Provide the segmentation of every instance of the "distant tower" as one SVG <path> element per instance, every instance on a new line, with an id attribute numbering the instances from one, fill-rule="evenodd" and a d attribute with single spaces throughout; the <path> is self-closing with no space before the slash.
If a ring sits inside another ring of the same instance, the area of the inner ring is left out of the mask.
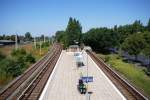
<path id="1" fill-rule="evenodd" d="M 17 51 L 18 47 L 18 38 L 16 33 L 15 38 L 15 48 Z"/>

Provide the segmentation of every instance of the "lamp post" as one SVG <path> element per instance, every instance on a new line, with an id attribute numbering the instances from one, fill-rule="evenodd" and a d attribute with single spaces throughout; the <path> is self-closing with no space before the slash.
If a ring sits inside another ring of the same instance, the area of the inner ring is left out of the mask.
<path id="1" fill-rule="evenodd" d="M 74 42 L 77 46 L 79 42 L 75 40 L 74 39 Z M 80 48 L 77 48 L 77 52 L 78 50 Z"/>
<path id="2" fill-rule="evenodd" d="M 89 91 L 88 94 L 88 100 L 90 100 L 91 94 L 94 92 Z"/>
<path id="3" fill-rule="evenodd" d="M 86 52 L 87 58 L 86 56 L 87 60 L 86 59 L 87 62 L 87 79 L 88 77 L 88 54 Z M 87 100 L 89 100 L 88 97 L 88 93 L 87 91 L 86 94 Z M 87 84 L 87 90 L 88 92 L 88 80 L 86 80 Z"/>
<path id="4" fill-rule="evenodd" d="M 86 53 L 87 55 L 87 89 L 86 96 L 86 100 L 90 100 L 91 98 L 91 94 L 94 92 L 90 91 L 89 91 L 88 87 L 89 83 L 88 85 L 89 79 L 88 81 L 89 77 L 88 69 L 89 71 L 88 66 L 88 53 Z"/>

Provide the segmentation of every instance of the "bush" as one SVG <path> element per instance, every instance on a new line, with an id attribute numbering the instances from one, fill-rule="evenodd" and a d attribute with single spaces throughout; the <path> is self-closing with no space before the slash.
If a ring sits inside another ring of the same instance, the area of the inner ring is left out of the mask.
<path id="1" fill-rule="evenodd" d="M 48 47 L 49 46 L 49 42 L 44 42 L 46 43 L 42 42 L 41 47 L 41 48 Z M 40 43 L 37 43 L 36 46 L 38 48 L 40 48 Z"/>
<path id="2" fill-rule="evenodd" d="M 149 77 L 150 75 L 150 67 L 146 67 L 148 68 L 143 71 L 146 73 Z"/>
<path id="3" fill-rule="evenodd" d="M 26 55 L 26 51 L 23 49 L 16 49 L 18 50 L 13 49 L 11 53 L 12 56 L 17 56 L 15 57 L 19 56 Z"/>
<path id="4" fill-rule="evenodd" d="M 21 64 L 15 61 L 9 59 L 8 62 L 4 68 L 4 70 L 7 74 L 7 76 L 9 75 L 13 75 L 11 76 L 15 77 L 21 74 L 22 73 L 21 68 Z"/>
<path id="5" fill-rule="evenodd" d="M 20 49 L 19 52 L 21 55 L 26 55 L 26 51 L 24 49 Z"/>
<path id="6" fill-rule="evenodd" d="M 31 63 L 35 63 L 35 59 L 32 54 L 27 54 L 26 57 L 26 61 Z"/>
<path id="7" fill-rule="evenodd" d="M 46 43 L 42 43 L 42 49 L 44 47 L 48 47 L 49 46 L 49 42 L 44 42 Z"/>
<path id="8" fill-rule="evenodd" d="M 13 49 L 11 53 L 12 56 L 16 56 L 17 54 L 17 50 Z"/>
<path id="9" fill-rule="evenodd" d="M 0 62 L 0 76 L 5 73 L 5 71 L 6 65 L 7 65 L 9 61 L 6 59 L 1 59 Z"/>
<path id="10" fill-rule="evenodd" d="M 5 57 L 6 56 L 1 53 L 3 52 L 0 52 L 0 60 L 4 59 Z"/>
<path id="11" fill-rule="evenodd" d="M 0 70 L 4 73 L 6 73 L 5 76 L 8 77 L 12 77 L 10 76 L 15 77 L 16 77 L 21 74 L 22 74 L 22 73 L 24 70 L 26 66 L 26 65 L 25 61 L 24 56 L 19 56 L 19 58 L 18 56 L 16 60 L 15 58 L 15 60 L 11 58 L 10 60 L 10 58 L 6 58 L 2 60 L 0 64 L 1 64 Z"/>
<path id="12" fill-rule="evenodd" d="M 1 72 L 0 77 L 4 76 L 2 77 L 9 77 L 7 78 L 12 77 L 16 77 L 22 74 L 23 72 L 26 68 L 28 64 L 28 62 L 31 63 L 35 63 L 35 59 L 32 54 L 27 54 L 25 50 L 23 49 L 19 49 L 15 50 L 15 48 L 11 53 L 12 57 L 11 58 L 7 58 L 3 59 L 1 58 L 4 58 L 4 57 L 0 52 L 0 59 L 1 59 L 3 60 L 0 60 L 0 74 Z M 1 81 L 3 80 L 2 78 Z"/>
<path id="13" fill-rule="evenodd" d="M 116 58 L 117 59 L 121 59 L 121 58 L 118 54 Z"/>
<path id="14" fill-rule="evenodd" d="M 12 57 L 9 58 L 4 56 L 0 51 L 0 84 L 2 84 L 8 81 L 9 81 L 10 78 L 12 78 L 16 77 L 20 75 L 25 71 L 23 70 L 26 70 L 28 63 L 35 63 L 35 59 L 32 54 L 27 54 L 25 50 L 23 49 L 19 49 L 15 50 L 16 49 L 12 50 L 11 55 Z"/>
<path id="15" fill-rule="evenodd" d="M 105 57 L 105 62 L 108 62 L 110 59 L 110 57 L 108 56 Z"/>

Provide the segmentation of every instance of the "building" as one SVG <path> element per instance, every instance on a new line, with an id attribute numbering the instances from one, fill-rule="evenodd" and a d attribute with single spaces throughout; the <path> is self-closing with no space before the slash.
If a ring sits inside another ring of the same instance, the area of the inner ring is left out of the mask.
<path id="1" fill-rule="evenodd" d="M 79 46 L 77 45 L 70 45 L 67 51 L 72 52 L 80 51 Z"/>
<path id="2" fill-rule="evenodd" d="M 8 45 L 12 45 L 15 44 L 15 41 L 9 40 L 0 40 L 0 46 Z"/>

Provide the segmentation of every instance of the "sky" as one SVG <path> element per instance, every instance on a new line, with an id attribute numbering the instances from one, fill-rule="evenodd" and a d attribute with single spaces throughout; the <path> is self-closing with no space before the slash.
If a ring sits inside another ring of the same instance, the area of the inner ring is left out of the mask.
<path id="1" fill-rule="evenodd" d="M 141 22 L 145 25 L 147 24 L 148 20 L 150 17 L 150 0 L 0 0 L 0 35 L 5 34 L 9 35 L 10 34 L 18 34 L 23 35 L 27 32 L 31 32 L 33 36 L 38 36 L 42 34 L 44 34 L 48 36 L 54 35 L 56 31 L 60 30 L 64 30 L 66 29 L 69 18 L 70 17 L 76 18 L 76 19 L 80 21 L 81 24 L 84 32 L 88 31 L 90 28 L 103 27 L 112 27 L 115 25 L 121 25 L 130 24 L 134 22 L 136 20 L 141 20 Z"/>

